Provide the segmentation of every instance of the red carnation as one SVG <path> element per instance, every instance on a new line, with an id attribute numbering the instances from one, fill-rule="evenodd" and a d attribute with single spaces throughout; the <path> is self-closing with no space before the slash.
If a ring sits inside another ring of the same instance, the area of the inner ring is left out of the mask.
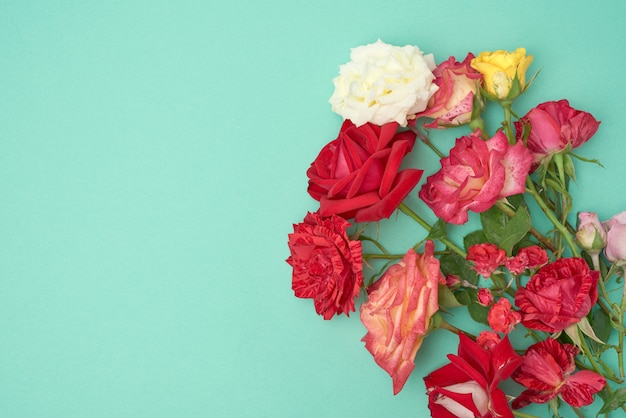
<path id="1" fill-rule="evenodd" d="M 303 222 L 294 226 L 294 233 L 289 234 L 289 246 L 291 255 L 286 261 L 293 267 L 292 286 L 296 297 L 305 298 L 313 298 L 316 312 L 321 315 L 327 320 L 338 314 L 344 313 L 348 316 L 350 311 L 355 311 L 354 300 L 358 295 L 363 280 L 362 271 L 361 241 L 350 241 L 345 232 L 351 224 L 342 218 L 334 215 L 328 218 L 323 218 L 317 213 L 308 213 Z"/>

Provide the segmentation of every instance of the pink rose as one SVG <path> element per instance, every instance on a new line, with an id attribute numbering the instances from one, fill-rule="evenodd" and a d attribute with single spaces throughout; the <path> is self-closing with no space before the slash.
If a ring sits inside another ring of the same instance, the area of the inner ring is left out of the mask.
<path id="1" fill-rule="evenodd" d="M 451 363 L 436 370 L 424 378 L 429 398 L 429 407 L 432 418 L 472 418 L 476 417 L 487 418 L 514 418 L 505 394 L 498 386 L 500 382 L 507 379 L 518 366 L 522 359 L 512 347 L 507 336 L 488 350 L 461 333 L 459 337 L 458 355 L 447 355 Z"/>
<path id="2" fill-rule="evenodd" d="M 579 225 L 576 234 L 576 239 L 581 247 L 590 254 L 599 254 L 602 249 L 606 246 L 606 234 L 605 227 L 600 222 L 596 213 L 592 212 L 582 212 L 578 214 L 579 220 Z"/>
<path id="3" fill-rule="evenodd" d="M 286 261 L 293 267 L 292 280 L 292 286 L 296 297 L 313 299 L 316 312 L 327 320 L 332 318 L 336 314 L 344 313 L 348 316 L 350 311 L 355 311 L 354 299 L 358 296 L 363 279 L 362 270 L 362 264 L 361 241 L 350 241 L 345 232 L 350 225 L 345 219 L 334 215 L 328 218 L 323 218 L 317 213 L 308 213 L 302 223 L 293 225 L 294 233 L 289 234 L 289 246 L 291 255 Z"/>
<path id="4" fill-rule="evenodd" d="M 600 272 L 590 269 L 583 258 L 562 258 L 539 269 L 537 273 L 532 276 L 525 287 L 518 288 L 515 297 L 515 303 L 520 309 L 522 319 L 521 323 L 528 328 L 553 333 L 561 331 L 572 325 L 577 323 L 588 314 L 598 297 L 597 285 Z"/>
<path id="5" fill-rule="evenodd" d="M 499 199 L 524 192 L 524 186 L 532 159 L 530 152 L 520 142 L 513 146 L 509 145 L 505 135 L 500 131 L 492 138 L 486 141 L 482 140 L 480 132 L 476 131 L 470 135 L 458 138 L 455 145 L 450 151 L 450 156 L 441 159 L 441 170 L 429 177 L 419 193 L 420 198 L 431 208 L 438 217 L 449 223 L 462 224 L 468 221 L 468 211 L 481 212 L 488 210 Z"/>
<path id="6" fill-rule="evenodd" d="M 513 310 L 510 302 L 505 298 L 500 298 L 491 308 L 488 314 L 488 322 L 491 328 L 495 331 L 507 334 L 513 330 L 515 326 L 521 321 L 521 317 L 520 313 Z"/>
<path id="7" fill-rule="evenodd" d="M 368 332 L 363 338 L 366 349 L 374 356 L 375 362 L 392 377 L 394 395 L 400 392 L 414 367 L 414 358 L 430 325 L 431 318 L 438 309 L 438 284 L 446 282 L 439 270 L 439 262 L 434 256 L 434 245 L 430 240 L 426 245 L 424 255 L 418 255 L 412 249 L 408 251 L 400 262 L 390 267 L 368 290 L 369 298 L 360 308 L 360 317 Z"/>
<path id="8" fill-rule="evenodd" d="M 479 274 L 485 278 L 489 278 L 493 272 L 499 267 L 503 265 L 506 259 L 506 252 L 498 247 L 497 245 L 489 243 L 473 244 L 469 249 L 466 258 L 469 261 L 475 262 L 472 268 Z"/>
<path id="9" fill-rule="evenodd" d="M 357 127 L 347 119 L 342 125 L 338 138 L 332 141 L 324 147 L 307 172 L 309 179 L 308 193 L 320 203 L 319 213 L 323 216 L 338 215 L 348 219 L 355 218 L 356 222 L 378 221 L 384 218 L 388 218 L 420 180 L 423 171 L 415 169 L 399 170 L 404 157 L 411 151 L 415 140 L 415 134 L 409 131 L 397 133 L 398 123 L 390 123 L 380 126 L 368 123 Z"/>
<path id="10" fill-rule="evenodd" d="M 575 372 L 575 358 L 579 351 L 574 345 L 559 343 L 556 339 L 549 338 L 530 346 L 527 350 L 519 367 L 512 375 L 512 379 L 528 389 L 519 395 L 512 403 L 513 409 L 519 409 L 531 403 L 545 403 L 558 396 L 570 405 L 577 408 L 591 404 L 594 400 L 593 395 L 603 389 L 606 383 L 605 379 L 597 373 L 587 370 Z"/>
<path id="11" fill-rule="evenodd" d="M 600 123 L 589 113 L 572 108 L 567 100 L 563 99 L 557 102 L 552 101 L 543 103 L 532 109 L 516 123 L 517 139 L 521 143 L 525 124 L 530 125 L 530 133 L 527 140 L 527 147 L 533 154 L 533 166 L 537 166 L 545 158 L 562 151 L 569 147 L 576 148 L 590 139 L 596 132 Z"/>
<path id="12" fill-rule="evenodd" d="M 484 306 L 488 306 L 492 304 L 494 300 L 494 297 L 490 289 L 486 288 L 480 288 L 477 293 L 477 301 L 480 305 Z"/>
<path id="13" fill-rule="evenodd" d="M 607 244 L 605 250 L 605 254 L 610 262 L 624 264 L 626 261 L 626 211 L 612 217 L 610 220 L 605 222 L 604 225 L 607 231 L 606 236 L 606 240 Z"/>
<path id="14" fill-rule="evenodd" d="M 473 108 L 473 100 L 478 88 L 482 75 L 470 67 L 470 62 L 475 56 L 469 52 L 464 61 L 460 63 L 452 56 L 446 61 L 438 65 L 433 72 L 436 78 L 434 82 L 439 88 L 431 98 L 425 111 L 415 114 L 416 118 L 425 117 L 435 119 L 430 123 L 423 126 L 429 128 L 442 128 L 469 123 Z"/>

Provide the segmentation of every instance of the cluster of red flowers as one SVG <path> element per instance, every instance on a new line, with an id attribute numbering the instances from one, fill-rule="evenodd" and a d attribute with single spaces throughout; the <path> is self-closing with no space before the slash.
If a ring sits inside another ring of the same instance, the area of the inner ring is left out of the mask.
<path id="1" fill-rule="evenodd" d="M 472 212 L 483 214 L 500 209 L 507 219 L 519 219 L 527 212 L 523 205 L 510 203 L 507 198 L 523 195 L 535 183 L 548 186 L 532 195 L 547 202 L 548 210 L 561 210 L 561 220 L 566 218 L 564 201 L 551 202 L 556 185 L 566 190 L 567 180 L 563 176 L 574 175 L 568 153 L 590 139 L 600 125 L 591 114 L 572 108 L 565 99 L 538 105 L 516 121 L 511 121 L 511 102 L 528 88 L 522 73 L 533 59 L 517 52 L 500 51 L 473 56 L 470 52 L 462 63 L 451 57 L 434 68 L 427 107 L 408 116 L 408 128 L 393 120 L 382 125 L 369 122 L 357 126 L 346 118 L 336 139 L 325 145 L 307 172 L 310 195 L 319 202 L 319 210 L 307 214 L 289 236 L 290 257 L 286 260 L 293 268 L 293 289 L 297 297 L 313 299 L 315 311 L 325 319 L 355 311 L 355 301 L 363 289 L 368 298 L 360 307 L 360 319 L 368 330 L 362 341 L 375 360 L 392 378 L 394 395 L 402 389 L 415 366 L 414 359 L 426 335 L 443 321 L 439 308 L 440 292 L 450 293 L 467 306 L 474 304 L 485 314 L 483 322 L 490 327 L 475 337 L 460 331 L 458 355 L 449 354 L 450 363 L 424 377 L 432 417 L 513 417 L 512 410 L 533 403 L 552 402 L 557 397 L 576 408 L 593 403 L 594 394 L 605 388 L 606 378 L 590 368 L 577 371 L 575 360 L 587 336 L 599 342 L 587 318 L 598 301 L 599 265 L 589 265 L 580 250 L 596 259 L 604 247 L 609 261 L 622 266 L 626 257 L 626 216 L 603 224 L 587 215 L 575 237 L 567 240 L 573 257 L 563 257 L 568 224 L 550 239 L 531 229 L 530 222 L 518 232 L 510 223 L 501 235 L 512 234 L 498 241 L 483 223 L 482 239 L 460 250 L 444 234 L 417 244 L 400 257 L 382 253 L 398 260 L 368 287 L 363 275 L 364 251 L 360 227 L 349 236 L 350 219 L 360 224 L 389 218 L 398 208 L 415 218 L 420 216 L 402 203 L 422 179 L 423 169 L 401 168 L 404 158 L 413 150 L 417 136 L 423 137 L 418 122 L 427 128 L 446 128 L 468 124 L 473 132 L 458 138 L 447 156 L 440 158 L 441 169 L 427 178 L 418 194 L 422 202 L 436 214 L 442 224 L 466 224 Z M 480 115 L 487 99 L 497 102 L 505 111 L 504 128 L 490 136 Z M 520 357 L 507 337 L 519 324 L 534 332 L 545 332 Z M 434 241 L 440 240 L 448 256 L 462 256 L 458 272 L 447 271 L 436 254 Z M 510 404 L 499 384 L 510 377 L 525 388 Z M 508 67 L 499 70 L 489 54 L 505 57 Z M 606 240 L 607 232 L 616 236 L 609 250 Z M 470 268 L 475 272 L 469 283 L 466 277 Z M 502 90 L 502 80 L 508 80 L 508 90 Z M 425 242 L 423 254 L 414 251 Z"/>

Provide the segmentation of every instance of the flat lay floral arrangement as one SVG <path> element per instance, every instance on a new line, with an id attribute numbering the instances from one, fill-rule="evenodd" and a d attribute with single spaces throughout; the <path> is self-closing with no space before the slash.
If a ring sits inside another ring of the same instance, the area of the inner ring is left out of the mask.
<path id="1" fill-rule="evenodd" d="M 367 331 L 362 340 L 377 364 L 389 374 L 394 395 L 402 390 L 411 372 L 422 376 L 432 417 L 534 417 L 523 410 L 529 404 L 544 404 L 550 416 L 588 416 L 593 403 L 596 415 L 626 414 L 624 379 L 624 267 L 626 263 L 626 211 L 601 221 L 592 208 L 576 208 L 569 190 L 582 167 L 599 162 L 580 156 L 578 148 L 595 136 L 601 122 L 564 98 L 539 104 L 520 117 L 515 111 L 515 100 L 531 91 L 534 77 L 526 75 L 534 59 L 522 47 L 512 52 L 502 50 L 448 59 L 439 63 L 415 46 L 391 46 L 380 41 L 352 49 L 351 61 L 341 66 L 329 104 L 344 120 L 336 139 L 325 144 L 307 171 L 309 193 L 320 205 L 295 226 L 288 239 L 294 296 L 312 299 L 314 310 L 326 320 L 355 311 L 358 305 L 360 319 Z M 429 344 L 428 333 L 443 329 L 458 334 L 458 351 L 447 354 L 448 363 L 433 371 L 414 361 L 422 344 Z M 392 217 L 411 219 L 425 229 L 414 245 L 399 254 L 389 251 L 380 238 L 384 224 L 377 221 Z M 441 162 L 438 171 L 428 174 L 418 167 L 407 167 L 407 160 L 418 140 L 428 146 L 420 149 Z M 452 149 L 442 149 L 430 135 L 441 129 L 459 130 Z M 451 316 L 468 316 L 483 329 L 475 335 L 450 323 Z M 484 113 L 490 107 L 502 115 L 500 125 L 489 127 Z M 405 198 L 417 195 L 418 205 L 409 206 Z M 438 220 L 432 224 L 423 219 L 433 213 Z M 509 338 L 512 331 L 522 332 L 522 338 Z M 478 225 L 475 230 L 465 232 L 467 226 Z"/>

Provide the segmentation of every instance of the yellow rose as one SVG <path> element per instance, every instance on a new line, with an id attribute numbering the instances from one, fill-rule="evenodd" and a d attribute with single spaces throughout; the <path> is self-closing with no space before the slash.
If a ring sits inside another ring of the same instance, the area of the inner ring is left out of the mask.
<path id="1" fill-rule="evenodd" d="M 519 48 L 513 52 L 501 50 L 490 52 L 483 52 L 471 61 L 471 67 L 483 74 L 484 86 L 488 93 L 500 99 L 512 98 L 523 92 L 525 85 L 525 74 L 533 59 L 532 55 L 526 56 L 526 52 L 525 48 Z M 512 92 L 511 90 L 516 74 L 519 84 Z"/>

